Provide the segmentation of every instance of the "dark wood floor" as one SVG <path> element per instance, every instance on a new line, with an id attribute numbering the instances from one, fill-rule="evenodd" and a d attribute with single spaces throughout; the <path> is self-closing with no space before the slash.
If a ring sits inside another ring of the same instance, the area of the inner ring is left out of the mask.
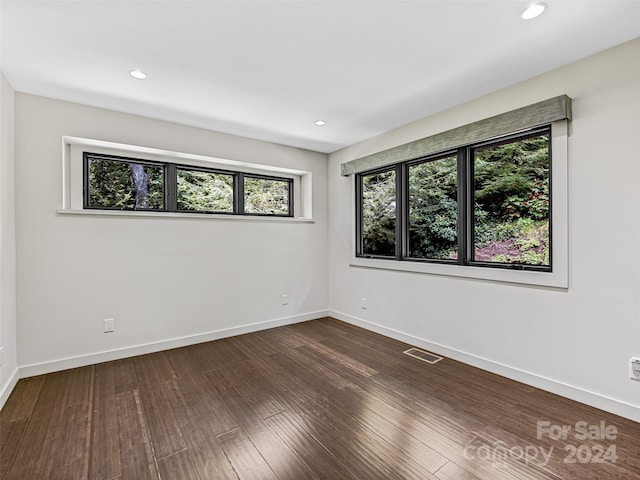
<path id="1" fill-rule="evenodd" d="M 0 479 L 134 479 L 254 479 L 259 480 L 278 479 L 438 479 L 442 480 L 503 479 L 640 479 L 640 428 L 639 424 L 450 360 L 430 365 L 402 354 L 407 345 L 331 319 L 324 319 L 208 343 L 20 380 L 0 415 Z M 536 435 L 538 422 L 549 422 L 548 427 L 568 425 L 572 428 L 565 440 Z M 576 422 L 594 428 L 604 422 L 610 438 L 577 439 Z"/>

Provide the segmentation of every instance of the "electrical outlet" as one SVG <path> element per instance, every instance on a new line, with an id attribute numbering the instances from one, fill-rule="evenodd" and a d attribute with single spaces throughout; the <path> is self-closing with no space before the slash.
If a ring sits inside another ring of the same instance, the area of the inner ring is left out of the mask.
<path id="1" fill-rule="evenodd" d="M 0 346 L 0 367 L 3 366 L 4 362 L 4 346 Z"/>
<path id="2" fill-rule="evenodd" d="M 640 358 L 636 357 L 632 357 L 630 361 L 630 363 L 629 374 L 631 379 L 636 381 L 640 381 Z"/>
<path id="3" fill-rule="evenodd" d="M 361 308 L 363 309 L 367 309 L 367 299 L 366 297 L 362 297 L 361 300 Z"/>
<path id="4" fill-rule="evenodd" d="M 282 305 L 288 305 L 288 294 L 283 294 L 282 297 Z"/>
<path id="5" fill-rule="evenodd" d="M 104 319 L 104 333 L 109 333 L 114 332 L 115 328 L 114 321 L 113 317 L 108 319 Z"/>

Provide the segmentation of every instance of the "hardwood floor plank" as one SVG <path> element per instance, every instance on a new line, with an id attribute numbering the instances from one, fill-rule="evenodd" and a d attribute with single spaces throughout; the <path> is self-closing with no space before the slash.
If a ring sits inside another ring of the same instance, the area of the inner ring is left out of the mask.
<path id="1" fill-rule="evenodd" d="M 139 392 L 141 403 L 152 443 L 154 448 L 156 458 L 159 459 L 183 451 L 186 447 L 172 410 L 170 402 L 164 389 L 162 384 L 151 385 L 147 384 L 141 384 L 139 388 Z"/>
<path id="2" fill-rule="evenodd" d="M 117 360 L 113 362 L 107 362 L 112 365 L 114 371 L 115 393 L 118 394 L 136 389 L 140 383 L 138 379 L 135 367 L 135 358 L 126 358 L 128 359 Z"/>
<path id="3" fill-rule="evenodd" d="M 68 370 L 48 375 L 34 409 L 34 415 L 31 419 L 18 455 L 7 478 L 35 478 L 64 479 L 82 476 L 85 470 L 88 427 L 89 400 L 92 372 L 90 368 Z M 46 461 L 34 463 L 30 461 L 34 452 L 50 452 L 55 451 L 56 455 L 48 455 Z M 38 407 L 41 402 L 47 406 L 41 410 Z"/>
<path id="4" fill-rule="evenodd" d="M 186 450 L 164 458 L 158 461 L 158 468 L 161 480 L 200 480 L 200 479 L 192 463 L 188 453 Z"/>
<path id="5" fill-rule="evenodd" d="M 436 477 L 440 480 L 477 480 L 479 478 L 463 469 L 459 466 L 451 462 L 449 462 L 445 465 L 435 473 Z"/>
<path id="6" fill-rule="evenodd" d="M 228 460 L 216 435 L 226 433 L 238 427 L 233 423 L 223 427 L 215 410 L 210 410 L 210 406 L 207 400 L 208 396 L 198 389 L 194 379 L 189 377 L 183 377 L 170 382 L 166 386 L 176 420 L 181 431 L 194 469 L 201 480 L 237 480 L 237 476 Z M 203 383 L 210 384 L 203 375 L 198 374 Z"/>
<path id="7" fill-rule="evenodd" d="M 199 369 L 201 373 L 214 369 L 233 369 L 237 366 L 251 359 L 246 353 L 236 347 L 235 344 L 228 339 L 222 339 L 215 342 L 209 342 L 195 345 L 194 348 L 189 350 L 195 363 L 199 364 Z"/>
<path id="8" fill-rule="evenodd" d="M 224 400 L 219 395 L 206 376 L 198 373 L 197 376 L 180 378 L 166 384 L 166 388 L 175 393 L 168 395 L 172 401 L 179 399 L 179 404 L 191 414 L 197 421 L 202 423 L 215 437 L 239 428 L 237 423 L 226 407 Z M 179 414 L 177 405 L 173 405 L 175 415 Z"/>
<path id="9" fill-rule="evenodd" d="M 56 426 L 56 417 L 60 417 L 60 409 L 64 395 L 64 389 L 66 385 L 66 375 L 64 371 L 56 374 L 51 374 L 44 376 L 44 384 L 34 408 L 33 414 L 29 419 L 23 439 L 12 467 L 6 475 L 6 479 L 45 478 L 48 464 L 51 460 L 48 456 L 43 456 L 40 462 L 33 462 L 34 452 L 47 452 L 51 446 L 47 439 L 51 436 L 48 431 L 53 431 Z M 42 404 L 42 408 L 37 407 Z"/>
<path id="10" fill-rule="evenodd" d="M 237 475 L 240 480 L 277 480 L 277 477 L 251 441 L 241 429 L 238 429 L 220 436 L 219 439 L 227 457 Z"/>
<path id="11" fill-rule="evenodd" d="M 7 478 L 16 458 L 19 454 L 21 448 L 22 442 L 29 420 L 27 417 L 22 419 L 10 422 L 3 422 L 0 426 L 0 479 Z"/>
<path id="12" fill-rule="evenodd" d="M 283 411 L 283 407 L 272 389 L 271 382 L 261 374 L 261 366 L 259 362 L 249 361 L 232 370 L 220 370 L 218 371 L 230 385 L 236 386 L 237 385 L 241 386 L 243 390 L 243 394 L 251 404 L 251 406 L 261 418 L 265 418 Z"/>
<path id="13" fill-rule="evenodd" d="M 47 375 L 20 379 L 0 413 L 0 424 L 12 422 L 28 418 L 32 415 L 34 409 L 45 381 Z"/>
<path id="14" fill-rule="evenodd" d="M 115 362 L 95 365 L 92 430 L 91 435 L 91 445 L 89 451 L 89 478 L 100 479 L 107 479 L 116 478 L 121 474 L 120 461 L 121 456 L 120 451 L 118 420 L 118 412 L 116 399 L 116 383 L 117 367 Z"/>
<path id="15" fill-rule="evenodd" d="M 120 393 L 116 396 L 120 449 L 120 460 L 123 480 L 143 480 L 152 479 L 157 480 L 159 476 L 153 450 L 140 404 L 138 391 L 134 391 Z"/>
<path id="16" fill-rule="evenodd" d="M 242 430 L 260 453 L 272 470 L 280 480 L 296 480 L 301 478 L 310 479 L 317 479 L 316 475 L 307 466 L 268 426 L 264 421 L 260 413 L 255 409 L 254 398 L 246 384 L 230 385 L 219 371 L 211 371 L 206 374 L 220 395 L 225 401 L 228 409 Z"/>
<path id="17" fill-rule="evenodd" d="M 169 359 L 169 354 L 166 352 L 157 352 L 157 353 L 138 356 L 133 358 L 132 360 L 135 371 L 135 377 L 137 381 L 137 385 L 148 385 L 152 386 L 164 382 L 171 380 L 177 376 Z M 128 374 L 133 376 L 133 373 Z"/>
<path id="18" fill-rule="evenodd" d="M 299 457 L 311 468 L 317 478 L 321 480 L 332 480 L 336 479 L 349 480 L 354 480 L 358 478 L 336 460 L 337 459 L 304 428 L 292 419 L 287 412 L 281 412 L 266 419 L 265 421 L 269 426 L 289 447 Z"/>

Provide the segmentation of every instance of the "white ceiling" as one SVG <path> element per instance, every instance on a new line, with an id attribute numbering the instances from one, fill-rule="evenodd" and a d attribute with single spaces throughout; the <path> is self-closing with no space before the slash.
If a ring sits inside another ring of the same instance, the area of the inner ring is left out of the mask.
<path id="1" fill-rule="evenodd" d="M 546 0 L 548 10 L 536 20 L 524 21 L 519 16 L 530 0 L 472 1 L 226 1 L 57 1 L 1 0 L 1 68 L 14 89 L 22 91 L 325 152 L 333 151 L 640 36 L 640 1 Z M 137 67 L 149 74 L 146 81 L 132 79 L 127 72 Z M 327 120 L 325 127 L 314 126 L 316 119 Z"/>

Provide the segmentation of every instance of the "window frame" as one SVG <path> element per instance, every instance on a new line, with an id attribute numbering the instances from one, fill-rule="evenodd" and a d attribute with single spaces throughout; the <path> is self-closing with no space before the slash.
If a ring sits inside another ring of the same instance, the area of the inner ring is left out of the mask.
<path id="1" fill-rule="evenodd" d="M 533 128 L 526 132 L 520 132 L 492 139 L 465 147 L 465 152 L 468 162 L 465 166 L 468 172 L 467 187 L 466 212 L 471 223 L 468 227 L 468 233 L 465 253 L 466 265 L 488 268 L 498 268 L 547 272 L 553 272 L 553 213 L 552 208 L 554 196 L 553 191 L 553 158 L 552 125 L 545 125 L 540 127 Z M 475 260 L 475 210 L 474 206 L 475 196 L 475 165 L 473 151 L 478 148 L 500 146 L 512 142 L 541 136 L 546 131 L 549 139 L 548 154 L 549 209 L 548 213 L 549 237 L 549 266 L 510 264 L 495 262 L 485 262 Z"/>
<path id="2" fill-rule="evenodd" d="M 461 264 L 461 259 L 464 255 L 460 255 L 460 240 L 465 234 L 460 230 L 465 229 L 459 219 L 466 218 L 459 213 L 464 212 L 466 208 L 464 194 L 459 187 L 464 176 L 464 159 L 460 154 L 460 149 L 455 149 L 402 162 L 403 178 L 403 184 L 401 187 L 401 200 L 403 203 L 403 223 L 401 227 L 403 244 L 402 257 L 397 258 L 400 261 L 411 261 L 444 264 Z M 434 259 L 415 257 L 410 256 L 410 230 L 409 173 L 410 167 L 424 163 L 433 162 L 450 157 L 457 157 L 457 166 L 456 170 L 457 176 L 457 193 L 458 219 L 457 224 L 458 254 L 457 259 Z"/>
<path id="3" fill-rule="evenodd" d="M 83 209 L 90 210 L 127 211 L 163 212 L 167 212 L 167 201 L 168 195 L 167 186 L 167 170 L 166 165 L 160 162 L 150 160 L 129 158 L 115 155 L 108 155 L 99 153 L 87 152 L 83 152 Z M 164 208 L 158 209 L 143 209 L 91 206 L 90 201 L 89 163 L 91 159 L 95 159 L 111 161 L 125 164 L 130 163 L 160 167 L 163 169 L 163 204 Z"/>
<path id="4" fill-rule="evenodd" d="M 259 216 L 282 217 L 293 217 L 294 193 L 294 187 L 292 178 L 271 176 L 267 175 L 237 172 L 238 192 L 238 200 L 242 202 L 239 206 L 239 214 L 249 216 Z M 283 182 L 288 184 L 288 206 L 289 214 L 285 215 L 280 215 L 264 213 L 246 212 L 245 207 L 245 199 L 244 182 L 245 178 L 251 178 L 275 181 Z"/>
<path id="5" fill-rule="evenodd" d="M 76 136 L 63 135 L 59 138 L 61 142 L 60 173 L 60 198 L 58 208 L 54 209 L 57 215 L 72 216 L 90 216 L 106 218 L 125 218 L 129 219 L 154 218 L 160 221 L 174 219 L 182 219 L 192 221 L 216 221 L 284 223 L 314 223 L 315 175 L 312 171 L 288 166 L 296 159 L 286 156 L 274 157 L 272 152 L 259 163 L 254 162 L 249 151 L 234 158 L 227 158 L 193 151 L 131 144 Z M 205 215 L 192 213 L 147 211 L 139 210 L 91 210 L 83 208 L 83 151 L 157 161 L 163 163 L 193 166 L 241 172 L 247 174 L 260 174 L 293 180 L 293 217 L 210 214 Z M 215 152 L 215 144 L 211 147 Z"/>
<path id="6" fill-rule="evenodd" d="M 399 234 L 402 227 L 403 208 L 402 203 L 397 201 L 400 194 L 401 164 L 381 167 L 356 175 L 356 227 L 357 235 L 356 239 L 357 251 L 361 253 L 363 246 L 362 238 L 363 224 L 363 218 L 362 203 L 357 200 L 362 197 L 363 187 L 362 176 L 384 173 L 391 171 L 395 171 L 396 179 L 395 183 L 396 189 L 396 222 L 395 235 L 396 239 L 395 246 L 395 251 L 393 256 L 387 255 L 381 255 L 363 254 L 359 256 L 366 258 L 389 259 L 400 259 L 402 247 L 398 242 Z"/>
<path id="7" fill-rule="evenodd" d="M 225 215 L 234 214 L 237 208 L 237 173 L 220 169 L 208 168 L 197 166 L 174 164 L 168 164 L 169 178 L 171 181 L 169 195 L 175 197 L 175 212 L 189 214 L 214 214 Z M 232 176 L 233 182 L 233 200 L 232 198 L 233 211 L 196 210 L 186 210 L 178 208 L 178 170 L 192 171 Z M 175 190 L 171 192 L 174 186 Z"/>
<path id="8" fill-rule="evenodd" d="M 420 265 L 417 271 L 422 271 L 422 264 L 428 269 L 423 273 L 451 274 L 455 276 L 470 276 L 476 278 L 503 279 L 517 283 L 529 283 L 553 286 L 566 286 L 566 245 L 564 249 L 564 266 L 556 268 L 554 254 L 556 243 L 562 244 L 563 238 L 554 239 L 554 233 L 553 218 L 554 209 L 563 210 L 566 219 L 566 188 L 559 196 L 557 207 L 553 176 L 563 174 L 566 182 L 566 121 L 558 121 L 462 146 L 458 148 L 407 160 L 354 174 L 355 192 L 355 247 L 351 265 L 398 270 L 416 271 L 410 264 Z M 474 229 L 475 231 L 474 214 L 475 187 L 473 150 L 483 147 L 500 145 L 541 135 L 547 133 L 549 141 L 549 266 L 544 266 L 475 261 Z M 409 168 L 414 165 L 439 159 L 457 155 L 458 258 L 449 260 L 409 257 Z M 396 200 L 399 206 L 397 214 L 396 256 L 373 256 L 362 252 L 362 207 L 362 177 L 372 174 L 393 169 L 397 171 Z M 564 155 L 556 160 L 554 144 L 559 142 L 558 137 L 564 137 Z M 495 270 L 495 274 L 473 273 L 487 269 Z M 548 276 L 543 280 L 530 281 L 533 277 L 538 279 L 540 274 Z M 553 164 L 563 163 L 563 167 L 556 172 Z M 513 273 L 521 273 L 520 278 L 514 277 Z M 563 239 L 566 243 L 566 231 Z"/>
<path id="9" fill-rule="evenodd" d="M 84 150 L 82 154 L 82 210 L 89 210 L 127 212 L 144 212 L 149 214 L 160 213 L 171 213 L 205 215 L 218 215 L 251 216 L 287 218 L 293 218 L 295 210 L 295 201 L 294 182 L 292 178 L 251 173 L 240 171 L 214 168 L 134 157 L 128 157 Z M 90 197 L 89 174 L 89 162 L 92 157 L 122 163 L 132 163 L 162 167 L 164 176 L 163 209 L 144 209 L 90 206 L 89 201 Z M 234 184 L 233 191 L 233 212 L 186 210 L 178 209 L 177 200 L 177 173 L 178 169 L 217 174 L 232 175 Z M 287 214 L 253 213 L 245 213 L 244 208 L 244 177 L 278 181 L 288 184 Z"/>

